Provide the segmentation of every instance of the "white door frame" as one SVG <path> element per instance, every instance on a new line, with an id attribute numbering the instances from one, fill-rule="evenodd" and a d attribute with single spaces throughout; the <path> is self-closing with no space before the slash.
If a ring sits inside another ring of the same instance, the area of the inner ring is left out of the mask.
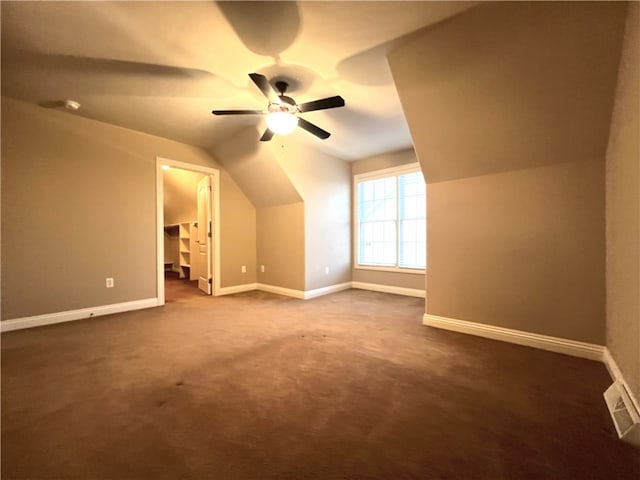
<path id="1" fill-rule="evenodd" d="M 157 239 L 156 251 L 157 255 L 157 287 L 158 305 L 165 305 L 164 272 L 164 206 L 163 202 L 164 196 L 164 171 L 162 167 L 164 165 L 174 168 L 196 172 L 212 176 L 212 183 L 211 210 L 213 218 L 211 247 L 214 251 L 211 257 L 213 264 L 213 286 L 212 295 L 218 295 L 220 290 L 220 241 L 219 237 L 220 227 L 220 174 L 218 169 L 173 160 L 161 157 L 156 157 L 156 217 Z"/>

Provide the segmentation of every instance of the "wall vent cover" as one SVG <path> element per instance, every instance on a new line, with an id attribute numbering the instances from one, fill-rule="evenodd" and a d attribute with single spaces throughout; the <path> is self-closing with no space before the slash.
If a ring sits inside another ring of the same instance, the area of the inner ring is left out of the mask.
<path id="1" fill-rule="evenodd" d="M 604 392 L 604 398 L 611 416 L 619 438 L 640 448 L 640 416 L 636 410 L 623 384 L 619 382 L 615 382 Z"/>

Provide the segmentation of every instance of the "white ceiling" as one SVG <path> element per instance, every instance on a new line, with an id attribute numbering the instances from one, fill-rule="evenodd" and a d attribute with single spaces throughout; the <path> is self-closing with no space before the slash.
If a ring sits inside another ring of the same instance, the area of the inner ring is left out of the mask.
<path id="1" fill-rule="evenodd" d="M 82 103 L 78 115 L 212 149 L 245 126 L 265 127 L 263 116 L 212 116 L 211 109 L 264 109 L 268 103 L 246 74 L 259 71 L 270 79 L 282 75 L 298 84 L 288 92 L 299 103 L 340 94 L 347 101 L 344 108 L 305 113 L 303 117 L 333 134 L 324 142 L 299 129 L 294 133 L 309 146 L 348 161 L 411 146 L 411 140 L 386 59 L 386 51 L 403 36 L 472 7 L 470 2 L 94 2 L 1 2 L 2 94 L 57 109 L 65 98 Z"/>

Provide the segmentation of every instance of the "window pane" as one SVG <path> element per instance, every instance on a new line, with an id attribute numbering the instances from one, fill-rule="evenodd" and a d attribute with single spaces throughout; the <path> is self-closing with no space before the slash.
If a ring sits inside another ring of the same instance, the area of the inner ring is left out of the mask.
<path id="1" fill-rule="evenodd" d="M 358 263 L 366 265 L 375 265 L 394 266 L 396 263 L 396 258 L 395 221 L 383 221 L 381 222 L 361 222 L 359 230 Z"/>
<path id="2" fill-rule="evenodd" d="M 361 197 L 361 201 L 364 200 L 372 200 L 373 198 L 373 184 L 370 182 L 363 182 L 359 184 L 359 189 Z"/>
<path id="3" fill-rule="evenodd" d="M 400 233 L 399 256 L 399 266 L 409 268 L 418 268 L 422 269 L 426 267 L 426 222 L 423 218 L 418 220 L 405 220 L 400 223 Z"/>
<path id="4" fill-rule="evenodd" d="M 399 213 L 400 219 L 411 218 L 424 218 L 426 213 L 426 187 L 422 176 L 420 172 L 402 175 L 398 177 L 398 189 Z"/>
<path id="5" fill-rule="evenodd" d="M 391 220 L 395 219 L 396 203 L 396 190 L 394 178 L 380 179 L 362 182 L 358 183 L 358 213 L 360 221 L 383 220 Z"/>

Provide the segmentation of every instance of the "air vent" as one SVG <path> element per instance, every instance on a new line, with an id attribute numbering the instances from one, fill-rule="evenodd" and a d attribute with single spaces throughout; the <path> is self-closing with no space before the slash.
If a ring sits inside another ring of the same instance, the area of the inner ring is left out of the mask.
<path id="1" fill-rule="evenodd" d="M 619 382 L 615 382 L 604 392 L 604 397 L 619 438 L 640 448 L 640 416 L 636 410 L 623 384 Z"/>

